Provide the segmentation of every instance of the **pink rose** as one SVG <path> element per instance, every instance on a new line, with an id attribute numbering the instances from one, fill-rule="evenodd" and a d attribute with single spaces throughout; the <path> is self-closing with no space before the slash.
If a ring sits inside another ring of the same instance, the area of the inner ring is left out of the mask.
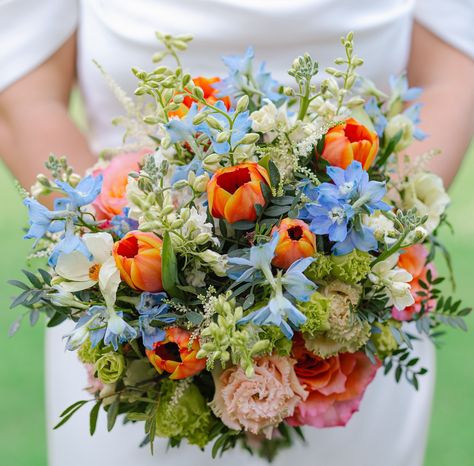
<path id="1" fill-rule="evenodd" d="M 271 438 L 273 430 L 283 419 L 293 414 L 296 406 L 307 397 L 307 393 L 300 384 L 294 370 L 295 361 L 286 357 L 270 356 L 257 359 L 254 367 L 255 373 L 252 378 L 248 378 L 240 366 L 234 366 L 221 373 L 215 380 L 216 388 L 215 396 L 211 406 L 216 416 L 220 417 L 223 423 L 231 429 L 239 430 L 243 429 L 254 434 L 264 434 L 267 438 Z"/>
<path id="2" fill-rule="evenodd" d="M 319 428 L 339 426 L 345 426 L 352 416 L 358 409 L 366 388 L 373 379 L 380 364 L 375 365 L 371 363 L 367 356 L 363 352 L 347 353 L 342 353 L 326 359 L 322 359 L 306 349 L 302 336 L 297 334 L 293 348 L 293 355 L 297 360 L 295 371 L 299 380 L 309 392 L 309 396 L 297 406 L 294 415 L 286 420 L 292 426 L 310 425 Z"/>
<path id="3" fill-rule="evenodd" d="M 97 219 L 102 220 L 109 220 L 116 215 L 121 214 L 123 209 L 127 204 L 126 193 L 126 189 L 128 182 L 128 176 L 130 172 L 139 170 L 139 162 L 141 162 L 145 154 L 150 153 L 150 149 L 144 149 L 136 153 L 124 153 L 113 158 L 109 165 L 102 169 L 97 170 L 94 174 L 103 173 L 103 183 L 101 192 L 92 205 L 95 209 Z"/>
<path id="4" fill-rule="evenodd" d="M 94 364 L 84 364 L 84 366 L 87 372 L 87 377 L 88 385 L 85 389 L 86 391 L 92 395 L 94 395 L 99 392 L 104 388 L 104 384 L 97 378 L 95 376 L 95 368 Z"/>
<path id="5" fill-rule="evenodd" d="M 435 299 L 429 299 L 425 296 L 420 296 L 418 292 L 429 292 L 429 290 L 424 290 L 420 285 L 419 281 L 421 280 L 427 283 L 427 273 L 429 269 L 434 278 L 436 275 L 436 270 L 433 263 L 426 263 L 429 253 L 426 247 L 420 244 L 416 244 L 405 249 L 400 256 L 398 262 L 398 266 L 408 271 L 414 277 L 410 283 L 411 291 L 415 303 L 401 311 L 394 307 L 392 310 L 392 317 L 400 321 L 408 321 L 413 319 L 413 315 L 421 310 L 423 301 L 425 301 L 425 310 L 430 311 L 435 308 L 436 304 Z"/>

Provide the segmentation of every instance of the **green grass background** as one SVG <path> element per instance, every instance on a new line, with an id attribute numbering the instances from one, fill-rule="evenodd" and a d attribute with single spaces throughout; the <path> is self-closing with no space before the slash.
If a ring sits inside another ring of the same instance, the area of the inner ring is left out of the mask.
<path id="1" fill-rule="evenodd" d="M 43 357 L 44 347 L 44 332 L 41 324 L 32 329 L 26 320 L 20 331 L 12 338 L 7 337 L 8 328 L 18 314 L 19 310 L 9 310 L 10 297 L 16 291 L 5 283 L 8 279 L 20 277 L 20 270 L 30 246 L 29 242 L 22 241 L 22 228 L 26 223 L 26 212 L 14 187 L 13 181 L 4 167 L 0 166 L 0 367 L 0 465 L 23 466 L 43 466 L 47 465 L 44 395 Z M 425 466 L 470 466 L 474 464 L 473 418 L 474 410 L 474 374 L 473 370 L 474 334 L 451 330 L 446 339 L 445 349 L 438 352 L 437 385 L 427 454 Z M 450 219 L 456 231 L 455 235 L 443 230 L 443 237 L 452 254 L 458 287 L 457 294 L 469 306 L 474 305 L 474 185 L 472 178 L 474 171 L 474 145 L 472 145 L 461 171 L 452 188 L 453 205 L 450 211 Z M 474 318 L 470 317 L 469 322 L 474 329 Z"/>

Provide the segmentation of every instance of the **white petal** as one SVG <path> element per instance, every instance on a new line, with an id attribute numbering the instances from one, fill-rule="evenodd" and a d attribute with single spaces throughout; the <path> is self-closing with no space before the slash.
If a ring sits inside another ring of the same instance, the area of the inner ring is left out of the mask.
<path id="1" fill-rule="evenodd" d="M 56 273 L 62 277 L 72 281 L 89 281 L 89 270 L 93 263 L 88 260 L 80 251 L 75 251 L 68 254 L 61 254 L 58 259 L 55 269 Z"/>
<path id="2" fill-rule="evenodd" d="M 93 280 L 88 280 L 84 281 L 80 281 L 62 282 L 60 284 L 61 288 L 69 292 L 72 292 L 81 291 L 91 287 L 95 285 L 97 282 Z"/>
<path id="3" fill-rule="evenodd" d="M 83 235 L 83 239 L 87 247 L 93 256 L 94 263 L 102 264 L 107 261 L 110 257 L 112 253 L 113 245 L 113 240 L 112 236 L 108 233 L 102 232 L 97 233 L 91 233 Z"/>
<path id="4" fill-rule="evenodd" d="M 113 257 L 110 257 L 107 261 L 103 263 L 99 273 L 99 286 L 106 303 L 107 307 L 111 308 L 114 304 L 116 299 L 116 293 L 121 280 L 120 277 L 120 273 L 116 265 Z"/>

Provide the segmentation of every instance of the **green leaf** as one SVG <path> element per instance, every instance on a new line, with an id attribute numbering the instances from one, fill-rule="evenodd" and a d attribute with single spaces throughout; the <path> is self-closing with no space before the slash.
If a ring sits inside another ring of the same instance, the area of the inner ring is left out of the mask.
<path id="1" fill-rule="evenodd" d="M 230 224 L 233 229 L 241 231 L 252 230 L 255 228 L 255 222 L 253 222 L 242 220 L 243 221 L 238 221 L 234 223 Z"/>
<path id="2" fill-rule="evenodd" d="M 47 323 L 47 327 L 51 328 L 56 326 L 60 324 L 66 320 L 67 319 L 67 315 L 63 313 L 59 312 L 56 312 Z"/>
<path id="3" fill-rule="evenodd" d="M 90 430 L 90 435 L 93 436 L 95 432 L 97 424 L 98 417 L 99 411 L 103 400 L 99 400 L 93 407 L 91 410 L 90 415 L 90 420 L 89 424 Z"/>
<path id="4" fill-rule="evenodd" d="M 110 406 L 107 412 L 107 429 L 109 433 L 113 428 L 115 424 L 117 416 L 119 411 L 120 401 L 119 397 L 117 397 Z"/>
<path id="5" fill-rule="evenodd" d="M 397 383 L 399 382 L 402 374 L 402 366 L 398 365 L 395 372 L 395 378 Z"/>
<path id="6" fill-rule="evenodd" d="M 34 310 L 30 311 L 29 316 L 30 325 L 33 326 L 36 324 L 39 318 L 39 311 L 36 309 L 32 309 Z"/>
<path id="7" fill-rule="evenodd" d="M 18 296 L 14 299 L 10 305 L 10 309 L 12 309 L 18 306 L 23 304 L 26 300 L 29 295 L 31 290 L 30 290 L 22 292 L 19 296 Z"/>
<path id="8" fill-rule="evenodd" d="M 11 325 L 8 332 L 8 336 L 11 337 L 17 333 L 21 326 L 22 316 L 21 316 L 17 318 Z"/>
<path id="9" fill-rule="evenodd" d="M 43 285 L 36 275 L 31 272 L 27 270 L 22 270 L 22 271 L 31 283 L 35 288 L 40 289 L 44 286 Z"/>
<path id="10" fill-rule="evenodd" d="M 176 256 L 172 244 L 169 232 L 166 232 L 163 237 L 162 254 L 162 282 L 164 290 L 172 297 L 184 298 L 184 293 L 176 286 L 179 284 L 178 280 L 177 263 Z"/>
<path id="11" fill-rule="evenodd" d="M 17 287 L 26 291 L 29 291 L 30 289 L 27 285 L 22 282 L 18 280 L 9 280 L 8 283 L 13 286 Z"/>
<path id="12" fill-rule="evenodd" d="M 89 401 L 87 400 L 81 400 L 74 403 L 65 409 L 60 415 L 60 417 L 63 417 L 71 412 L 71 411 L 81 407 Z"/>
<path id="13" fill-rule="evenodd" d="M 279 186 L 281 179 L 279 171 L 275 164 L 272 160 L 269 160 L 268 167 L 271 185 L 276 188 Z"/>
<path id="14" fill-rule="evenodd" d="M 192 324 L 197 325 L 201 324 L 201 323 L 203 320 L 203 316 L 197 312 L 193 311 L 189 311 L 187 312 L 186 312 L 185 316 Z"/>
<path id="15" fill-rule="evenodd" d="M 79 409 L 87 403 L 87 401 L 85 400 L 81 400 L 68 407 L 60 416 L 62 418 L 60 422 L 53 427 L 53 431 L 57 429 L 66 423 Z"/>
<path id="16" fill-rule="evenodd" d="M 42 269 L 38 269 L 38 271 L 40 274 L 43 280 L 48 286 L 51 284 L 51 280 L 52 278 L 51 276 L 46 270 Z"/>
<path id="17" fill-rule="evenodd" d="M 275 205 L 276 206 L 271 206 L 265 210 L 265 215 L 269 216 L 270 217 L 278 217 L 285 214 L 289 211 L 289 206 L 287 205 L 283 206 L 279 206 Z"/>

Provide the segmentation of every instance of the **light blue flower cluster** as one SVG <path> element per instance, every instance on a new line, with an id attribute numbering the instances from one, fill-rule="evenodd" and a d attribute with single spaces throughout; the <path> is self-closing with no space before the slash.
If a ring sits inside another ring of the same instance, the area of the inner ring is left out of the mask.
<path id="1" fill-rule="evenodd" d="M 166 332 L 162 329 L 152 325 L 152 322 L 161 322 L 165 324 L 170 324 L 175 322 L 176 318 L 169 315 L 169 305 L 164 302 L 167 298 L 167 294 L 163 292 L 155 293 L 145 292 L 141 294 L 140 301 L 136 308 L 140 315 L 139 318 L 139 326 L 144 346 L 149 349 L 153 349 L 154 344 L 161 341 L 165 338 Z"/>
<path id="2" fill-rule="evenodd" d="M 99 194 L 101 190 L 103 178 L 101 174 L 98 176 L 88 176 L 81 180 L 75 188 L 63 181 L 55 180 L 56 184 L 59 188 L 67 197 L 55 199 L 54 208 L 52 211 L 48 209 L 33 198 L 28 198 L 24 200 L 24 204 L 28 208 L 30 228 L 24 238 L 27 239 L 36 239 L 35 245 L 47 232 L 54 233 L 64 232 L 61 239 L 55 247 L 48 261 L 49 265 L 55 266 L 59 255 L 63 253 L 70 253 L 74 251 L 79 251 L 87 257 L 91 259 L 91 255 L 81 238 L 75 234 L 74 227 L 76 221 L 80 213 L 81 208 L 93 202 Z"/>
<path id="3" fill-rule="evenodd" d="M 285 336 L 290 340 L 293 335 L 292 326 L 297 329 L 307 320 L 304 314 L 292 303 L 291 298 L 301 302 L 309 301 L 310 297 L 318 287 L 302 273 L 313 262 L 315 258 L 306 258 L 295 261 L 282 275 L 281 271 L 274 277 L 271 263 L 275 255 L 275 251 L 279 238 L 279 234 L 274 234 L 271 241 L 265 244 L 251 247 L 247 257 L 229 257 L 229 263 L 237 266 L 241 270 L 229 272 L 230 277 L 235 280 L 234 285 L 244 282 L 249 282 L 262 277 L 265 285 L 269 285 L 272 289 L 272 294 L 268 303 L 259 309 L 252 312 L 239 321 L 240 324 L 251 322 L 257 325 L 273 325 L 279 327 Z"/>
<path id="4" fill-rule="evenodd" d="M 300 212 L 300 218 L 310 222 L 310 228 L 316 235 L 328 235 L 329 239 L 334 242 L 333 251 L 335 255 L 344 255 L 356 249 L 366 252 L 377 249 L 377 242 L 371 229 L 363 224 L 361 219 L 362 213 L 371 214 L 377 210 L 390 210 L 390 206 L 382 200 L 386 193 L 385 183 L 373 181 L 369 181 L 369 175 L 362 167 L 361 162 L 353 161 L 345 170 L 338 167 L 328 167 L 327 172 L 333 183 L 323 183 L 308 192 L 309 198 L 315 200 L 306 205 Z"/>

